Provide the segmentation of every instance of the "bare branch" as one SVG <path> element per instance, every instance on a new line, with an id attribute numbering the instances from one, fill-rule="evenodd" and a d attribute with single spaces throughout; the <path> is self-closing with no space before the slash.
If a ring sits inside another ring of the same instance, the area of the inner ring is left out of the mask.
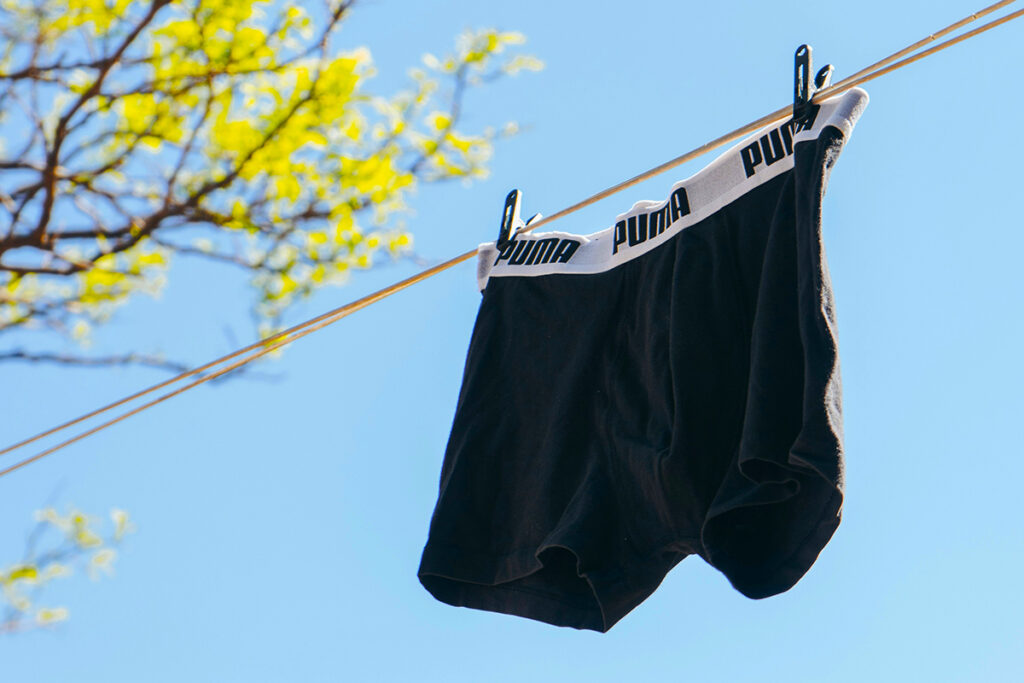
<path id="1" fill-rule="evenodd" d="M 200 249 L 192 246 L 178 244 L 164 240 L 156 236 L 151 236 L 151 240 L 158 245 L 171 250 L 177 253 L 197 256 L 216 261 L 236 265 L 250 271 L 260 266 L 241 257 L 216 251 Z"/>
<path id="2" fill-rule="evenodd" d="M 179 373 L 185 372 L 191 369 L 187 365 L 163 359 L 157 356 L 134 353 L 119 355 L 95 357 L 88 357 L 49 353 L 34 353 L 22 350 L 0 352 L 0 362 L 18 361 L 32 363 L 46 363 L 87 367 L 138 365 L 161 369 Z"/>

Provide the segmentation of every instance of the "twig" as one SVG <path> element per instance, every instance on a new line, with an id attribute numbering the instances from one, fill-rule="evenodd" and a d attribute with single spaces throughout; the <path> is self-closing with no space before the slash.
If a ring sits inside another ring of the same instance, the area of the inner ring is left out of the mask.
<path id="1" fill-rule="evenodd" d="M 87 357 L 44 352 L 36 353 L 20 350 L 0 352 L 0 362 L 9 361 L 18 361 L 34 363 L 49 363 L 87 367 L 105 367 L 123 365 L 141 365 L 180 373 L 188 370 L 189 366 L 184 364 L 165 360 L 158 357 L 135 353 L 109 356 Z"/>

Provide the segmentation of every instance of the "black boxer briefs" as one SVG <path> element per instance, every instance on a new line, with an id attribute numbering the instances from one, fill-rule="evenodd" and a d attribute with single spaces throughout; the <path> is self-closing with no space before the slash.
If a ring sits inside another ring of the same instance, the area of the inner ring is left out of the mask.
<path id="1" fill-rule="evenodd" d="M 822 102 L 800 125 L 788 121 L 745 139 L 694 176 L 673 186 L 665 202 L 639 202 L 610 228 L 588 236 L 554 233 L 520 235 L 499 250 L 494 243 L 480 245 L 478 279 L 483 293 L 441 474 L 440 489 L 418 575 L 425 589 L 444 603 L 522 616 L 553 624 L 604 632 L 649 596 L 677 562 L 694 553 L 718 568 L 743 595 L 759 599 L 788 590 L 805 574 L 840 524 L 843 482 L 840 387 L 833 299 L 820 233 L 821 204 L 828 174 L 868 97 L 856 89 Z"/>

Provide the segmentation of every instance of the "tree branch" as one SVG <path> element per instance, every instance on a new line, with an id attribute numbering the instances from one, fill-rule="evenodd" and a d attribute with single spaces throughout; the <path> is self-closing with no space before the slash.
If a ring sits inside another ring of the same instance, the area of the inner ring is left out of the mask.
<path id="1" fill-rule="evenodd" d="M 85 357 L 51 353 L 34 353 L 22 350 L 0 352 L 0 362 L 11 361 L 17 361 L 33 363 L 47 363 L 88 367 L 92 367 L 132 365 L 141 365 L 180 373 L 189 370 L 189 366 L 179 363 L 165 360 L 156 356 L 134 353 L 119 355 L 96 357 Z"/>
<path id="2" fill-rule="evenodd" d="M 203 250 L 192 246 L 176 244 L 172 242 L 165 241 L 155 236 L 151 236 L 151 240 L 156 244 L 178 253 L 197 256 L 220 262 L 236 265 L 246 270 L 252 270 L 258 266 L 246 260 L 241 257 L 219 252 Z"/>
<path id="3" fill-rule="evenodd" d="M 65 139 L 67 127 L 71 119 L 80 108 L 99 91 L 107 75 L 129 46 L 152 20 L 160 9 L 170 3 L 172 0 L 153 0 L 147 13 L 133 28 L 117 48 L 104 62 L 100 68 L 93 83 L 60 118 L 55 128 L 52 148 L 47 155 L 46 169 L 42 180 L 45 191 L 42 207 L 37 225 L 33 232 L 41 236 L 45 233 L 51 214 L 55 197 L 55 186 L 56 172 L 60 159 L 61 147 Z"/>

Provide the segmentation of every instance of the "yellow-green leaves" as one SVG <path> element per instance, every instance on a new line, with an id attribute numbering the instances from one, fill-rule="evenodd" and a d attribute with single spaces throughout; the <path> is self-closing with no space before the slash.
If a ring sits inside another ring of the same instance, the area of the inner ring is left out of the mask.
<path id="1" fill-rule="evenodd" d="M 443 67 L 449 69 L 456 65 L 469 65 L 478 70 L 482 70 L 487 67 L 486 62 L 491 58 L 504 52 L 507 46 L 523 44 L 526 40 L 523 34 L 516 32 L 500 32 L 495 29 L 483 29 L 475 31 L 467 31 L 460 35 L 457 41 L 457 54 L 444 62 Z"/>
<path id="2" fill-rule="evenodd" d="M 514 75 L 523 70 L 530 71 L 541 71 L 544 67 L 543 62 L 535 57 L 527 55 L 517 55 L 505 65 L 504 70 L 506 74 Z"/>
<path id="3" fill-rule="evenodd" d="M 0 602 L 6 603 L 5 615 L 0 622 L 0 634 L 40 626 L 51 626 L 68 619 L 70 613 L 66 607 L 41 606 L 36 604 L 37 597 L 50 581 L 71 576 L 75 564 L 85 567 L 90 577 L 97 578 L 103 574 L 112 574 L 117 553 L 114 547 L 134 528 L 128 516 L 123 510 L 115 509 L 111 511 L 113 530 L 105 535 L 97 521 L 74 508 L 64 515 L 49 507 L 36 512 L 37 527 L 31 536 L 25 560 L 8 566 L 0 565 Z"/>
<path id="4" fill-rule="evenodd" d="M 168 261 L 165 250 L 151 246 L 146 242 L 140 242 L 133 248 L 121 253 L 110 253 L 96 259 L 93 267 L 77 274 L 73 279 L 71 312 L 78 315 L 78 323 L 93 323 L 106 321 L 117 307 L 125 303 L 131 295 L 138 293 L 156 294 L 163 286 Z M 75 327 L 79 334 L 82 327 Z"/>
<path id="5" fill-rule="evenodd" d="M 25 581 L 29 583 L 33 583 L 38 579 L 39 573 L 38 569 L 32 565 L 15 565 L 4 574 L 0 574 L 0 584 L 7 585 L 12 584 L 18 581 Z"/>
<path id="6" fill-rule="evenodd" d="M 8 82 L 15 97 L 0 98 L 0 134 L 23 135 L 4 128 L 4 108 L 35 101 L 27 89 L 39 86 L 52 95 L 36 111 L 42 131 L 15 161 L 25 167 L 0 171 L 0 234 L 21 243 L 9 252 L 0 236 L 0 329 L 36 323 L 85 344 L 91 328 L 136 294 L 159 292 L 173 254 L 182 253 L 241 268 L 251 277 L 263 329 L 276 329 L 287 307 L 322 287 L 345 283 L 353 272 L 411 255 L 413 240 L 405 223 L 413 190 L 422 184 L 457 179 L 465 184 L 486 175 L 495 139 L 515 133 L 511 128 L 467 130 L 462 119 L 465 92 L 500 77 L 542 67 L 538 59 L 515 51 L 525 40 L 522 34 L 491 29 L 464 32 L 448 55 L 425 55 L 403 91 L 384 94 L 375 84 L 376 68 L 369 48 L 338 44 L 338 27 L 351 10 L 307 13 L 302 4 L 251 0 L 177 0 L 166 5 L 120 0 L 2 0 L 8 36 L 25 36 L 0 66 L 0 91 L 4 72 L 30 74 Z"/>
<path id="7" fill-rule="evenodd" d="M 47 626 L 67 620 L 70 615 L 68 608 L 59 607 L 57 608 L 41 608 L 36 612 L 35 619 L 38 624 L 42 626 Z"/>
<path id="8" fill-rule="evenodd" d="M 158 148 L 162 141 L 177 143 L 182 139 L 185 115 L 181 108 L 169 99 L 146 93 L 125 94 L 116 100 L 115 110 L 122 120 L 122 124 L 113 139 L 113 149 L 117 150 L 122 145 L 131 145 L 138 139 L 144 144 Z"/>
<path id="9" fill-rule="evenodd" d="M 135 530 L 134 524 L 130 519 L 128 513 L 121 509 L 115 508 L 110 511 L 110 517 L 114 524 L 114 533 L 113 537 L 115 541 L 120 541 L 126 534 Z"/>
<path id="10" fill-rule="evenodd" d="M 104 0 L 65 0 L 65 11 L 57 17 L 50 26 L 53 31 L 60 32 L 79 27 L 88 28 L 100 33 L 107 32 L 129 6 L 131 0 L 115 0 L 111 2 Z"/>

